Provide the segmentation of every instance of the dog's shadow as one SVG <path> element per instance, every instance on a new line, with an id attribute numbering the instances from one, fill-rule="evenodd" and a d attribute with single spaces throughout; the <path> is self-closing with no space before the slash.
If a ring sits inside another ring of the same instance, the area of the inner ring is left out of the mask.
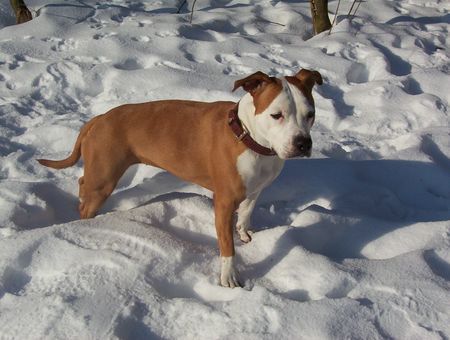
<path id="1" fill-rule="evenodd" d="M 56 184 L 52 182 L 37 182 L 35 183 L 27 183 L 24 188 L 27 192 L 27 197 L 36 197 L 32 202 L 26 198 L 15 206 L 11 214 L 11 220 L 17 230 L 28 230 L 71 222 L 80 218 L 78 208 L 79 202 L 78 197 L 62 189 Z M 160 200 L 176 198 L 178 193 L 188 193 L 204 195 L 206 190 L 193 184 L 185 182 L 165 171 L 155 173 L 151 171 L 152 177 L 141 180 L 138 184 L 133 184 L 133 177 L 137 176 L 140 180 L 143 174 L 137 174 L 137 166 L 132 166 L 124 175 L 119 183 L 118 188 L 106 201 L 99 211 L 98 215 L 123 211 L 131 209 Z M 40 205 L 34 201 L 41 201 L 46 203 Z"/>
<path id="2" fill-rule="evenodd" d="M 133 168 L 130 168 L 119 182 L 118 189 L 109 197 L 99 212 L 100 215 L 108 212 L 122 210 L 127 210 L 151 203 L 161 197 L 161 199 L 172 197 L 167 194 L 188 193 L 203 195 L 208 192 L 207 190 L 193 184 L 184 181 L 165 171 L 159 172 L 149 178 L 144 178 L 139 184 L 133 185 Z M 120 183 L 127 184 L 132 184 L 125 187 L 125 189 L 120 189 Z"/>

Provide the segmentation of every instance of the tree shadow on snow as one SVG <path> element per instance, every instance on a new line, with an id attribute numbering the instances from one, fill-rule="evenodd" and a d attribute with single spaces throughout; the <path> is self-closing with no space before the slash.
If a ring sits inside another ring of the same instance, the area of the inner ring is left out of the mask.
<path id="1" fill-rule="evenodd" d="M 422 17 L 413 18 L 415 17 L 413 17 L 404 15 L 395 17 L 387 21 L 386 24 L 392 25 L 401 22 L 415 22 L 423 25 L 430 24 L 437 24 L 441 23 L 446 24 L 450 24 L 450 14 L 446 14 L 442 16 Z"/>
<path id="2" fill-rule="evenodd" d="M 111 20 L 121 23 L 125 17 L 129 17 L 135 13 L 158 14 L 174 14 L 178 11 L 176 7 L 164 7 L 151 10 L 147 10 L 146 7 L 145 2 L 131 2 L 126 6 L 108 3 L 99 3 L 94 6 L 86 3 L 84 1 L 78 0 L 78 4 L 60 3 L 47 4 L 41 7 L 37 12 L 37 16 L 39 16 L 43 10 L 48 15 L 63 18 L 75 21 L 76 24 L 81 23 L 95 16 L 98 10 L 111 9 L 117 10 L 116 14 L 112 15 Z M 76 10 L 76 16 L 67 16 L 70 12 Z M 71 11 L 67 11 L 67 7 L 71 9 Z"/>

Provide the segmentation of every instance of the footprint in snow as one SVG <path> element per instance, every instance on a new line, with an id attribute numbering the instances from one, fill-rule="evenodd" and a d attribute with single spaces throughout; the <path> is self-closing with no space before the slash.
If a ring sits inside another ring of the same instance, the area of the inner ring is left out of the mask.
<path id="1" fill-rule="evenodd" d="M 244 53 L 243 52 L 242 57 L 247 57 L 255 59 L 261 59 L 261 58 L 269 61 L 279 66 L 288 67 L 292 67 L 297 65 L 293 65 L 294 63 L 297 64 L 297 62 L 292 62 L 285 58 L 271 53 L 263 54 L 265 53 Z"/>
<path id="2" fill-rule="evenodd" d="M 90 64 L 95 65 L 102 64 L 110 62 L 111 61 L 107 58 L 103 56 L 92 57 L 86 56 L 74 56 L 68 59 L 70 60 L 79 63 Z"/>
<path id="3" fill-rule="evenodd" d="M 37 251 L 41 244 L 41 241 L 36 241 L 18 254 L 15 260 L 11 261 L 9 265 L 5 268 L 3 272 L 0 276 L 1 277 L 0 286 L 4 292 L 16 295 L 22 291 L 27 284 L 31 281 L 32 277 L 28 274 L 27 274 L 26 270 L 30 265 L 32 260 L 33 254 Z M 3 295 L 0 289 L 0 298 L 2 294 Z"/>
<path id="4" fill-rule="evenodd" d="M 151 40 L 152 39 L 148 36 L 139 36 L 138 37 L 134 37 L 130 38 L 134 41 L 141 42 L 150 42 Z"/>
<path id="5" fill-rule="evenodd" d="M 23 65 L 27 60 L 26 56 L 18 54 L 15 54 L 13 58 L 8 64 L 9 71 L 10 70 L 14 70 L 23 66 Z"/>
<path id="6" fill-rule="evenodd" d="M 121 70 L 130 71 L 146 68 L 144 64 L 141 60 L 134 58 L 128 58 L 126 59 L 113 65 L 116 68 Z"/>
<path id="7" fill-rule="evenodd" d="M 17 84 L 13 82 L 9 81 L 8 80 L 5 84 L 6 88 L 9 90 L 15 90 L 17 88 Z"/>
<path id="8" fill-rule="evenodd" d="M 141 20 L 138 24 L 139 27 L 144 27 L 152 24 L 154 23 L 150 20 Z"/>
<path id="9" fill-rule="evenodd" d="M 93 39 L 98 40 L 111 37 L 117 35 L 117 32 L 109 32 L 107 33 L 99 33 L 94 35 L 93 38 Z"/>
<path id="10" fill-rule="evenodd" d="M 240 59 L 235 56 L 231 54 L 219 54 L 215 56 L 215 60 L 220 63 L 223 64 L 231 64 L 229 63 L 237 64 L 241 64 L 241 63 Z"/>
<path id="11" fill-rule="evenodd" d="M 189 51 L 192 49 L 195 50 L 195 46 L 193 49 L 192 44 L 187 43 L 189 44 L 182 44 L 179 48 L 180 50 L 183 54 L 186 59 L 191 62 L 198 63 L 204 63 L 204 60 L 199 59 L 199 58 Z"/>
<path id="12" fill-rule="evenodd" d="M 264 46 L 265 48 L 268 52 L 277 55 L 281 55 L 279 54 L 284 53 L 284 49 L 283 49 L 282 45 L 278 44 L 273 44 L 265 46 Z"/>
<path id="13" fill-rule="evenodd" d="M 174 37 L 179 36 L 179 32 L 176 30 L 168 30 L 164 31 L 161 31 L 155 32 L 155 35 L 162 38 L 169 37 Z"/>
<path id="14" fill-rule="evenodd" d="M 56 52 L 67 51 L 75 49 L 77 46 L 77 41 L 71 38 L 67 39 L 63 39 L 55 37 L 50 37 L 46 38 L 40 40 L 47 42 L 53 43 L 52 47 L 51 45 L 51 50 L 55 51 Z"/>
<path id="15" fill-rule="evenodd" d="M 156 62 L 155 66 L 161 66 L 159 65 L 165 66 L 169 68 L 175 69 L 177 70 L 188 71 L 188 72 L 192 71 L 192 70 L 186 67 L 180 65 L 174 62 L 168 61 L 166 61 Z"/>
<path id="16" fill-rule="evenodd" d="M 237 56 L 230 54 L 219 54 L 215 56 L 215 60 L 219 63 L 226 66 L 223 70 L 222 72 L 227 75 L 238 75 L 249 74 L 254 72 L 254 70 L 250 67 L 244 65 L 243 66 L 241 61 Z"/>
<path id="17" fill-rule="evenodd" d="M 151 56 L 144 61 L 137 58 L 128 58 L 117 63 L 113 65 L 116 69 L 127 71 L 132 71 L 142 69 L 146 69 L 152 67 L 164 66 L 173 69 L 185 71 L 192 71 L 191 69 L 183 66 L 171 61 L 163 60 L 165 61 L 157 60 L 159 59 Z"/>
<path id="18" fill-rule="evenodd" d="M 3 273 L 2 280 L 2 285 L 4 292 L 11 294 L 16 295 L 31 281 L 31 277 L 22 270 L 7 265 Z M 0 290 L 0 297 L 3 295 Z"/>
<path id="19" fill-rule="evenodd" d="M 403 87 L 403 91 L 410 95 L 418 95 L 423 93 L 423 91 L 420 85 L 420 83 L 411 76 L 408 76 L 405 80 L 401 81 L 401 83 Z"/>
<path id="20" fill-rule="evenodd" d="M 235 76 L 236 75 L 244 75 L 253 73 L 255 71 L 250 67 L 249 67 L 242 65 L 228 65 L 223 71 L 224 74 L 229 75 Z"/>

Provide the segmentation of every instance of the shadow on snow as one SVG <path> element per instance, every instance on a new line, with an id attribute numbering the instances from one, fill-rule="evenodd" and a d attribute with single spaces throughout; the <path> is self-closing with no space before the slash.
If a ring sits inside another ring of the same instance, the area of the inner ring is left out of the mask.
<path id="1" fill-rule="evenodd" d="M 433 141 L 425 136 L 422 142 L 422 149 L 434 162 L 426 162 L 395 160 L 354 161 L 327 159 L 307 159 L 287 161 L 281 175 L 262 194 L 253 215 L 253 226 L 260 230 L 282 225 L 291 227 L 280 238 L 270 260 L 272 265 L 261 264 L 260 268 L 271 268 L 275 262 L 280 261 L 293 246 L 300 245 L 310 251 L 336 259 L 365 257 L 360 253 L 365 245 L 376 239 L 397 229 L 409 226 L 414 224 L 450 220 L 450 161 Z M 19 211 L 13 215 L 13 222 L 22 229 L 29 229 L 67 222 L 78 218 L 77 207 L 78 203 L 75 197 L 48 183 L 38 183 L 31 189 L 35 195 L 48 203 L 45 209 L 33 206 L 21 206 Z M 165 172 L 161 172 L 140 184 L 113 194 L 106 206 L 109 210 L 121 205 L 124 200 L 131 208 L 154 202 L 188 198 L 192 196 L 179 193 L 189 191 L 188 184 Z"/>

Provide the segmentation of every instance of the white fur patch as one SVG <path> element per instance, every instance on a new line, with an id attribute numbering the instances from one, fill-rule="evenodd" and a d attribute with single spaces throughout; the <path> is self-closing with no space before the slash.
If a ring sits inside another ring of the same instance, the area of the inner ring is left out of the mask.
<path id="1" fill-rule="evenodd" d="M 274 180 L 280 174 L 285 161 L 275 156 L 261 156 L 250 150 L 246 150 L 237 158 L 237 168 L 239 173 L 246 188 L 246 196 L 257 194 Z"/>
<path id="2" fill-rule="evenodd" d="M 235 288 L 236 287 L 240 287 L 237 276 L 237 273 L 234 267 L 234 256 L 226 257 L 222 256 L 221 259 L 221 275 L 220 277 L 221 285 L 225 287 Z"/>
<path id="3" fill-rule="evenodd" d="M 289 89 L 289 91 L 294 101 L 297 121 L 300 122 L 305 116 L 309 111 L 314 111 L 314 108 L 303 94 L 297 87 L 283 79 L 283 87 L 287 89 Z"/>
<path id="4" fill-rule="evenodd" d="M 251 236 L 252 232 L 249 231 L 251 215 L 258 197 L 259 193 L 248 196 L 245 200 L 241 202 L 237 211 L 238 213 L 238 217 L 236 225 L 236 229 L 240 238 L 242 242 L 246 243 L 250 242 L 252 238 Z"/>

